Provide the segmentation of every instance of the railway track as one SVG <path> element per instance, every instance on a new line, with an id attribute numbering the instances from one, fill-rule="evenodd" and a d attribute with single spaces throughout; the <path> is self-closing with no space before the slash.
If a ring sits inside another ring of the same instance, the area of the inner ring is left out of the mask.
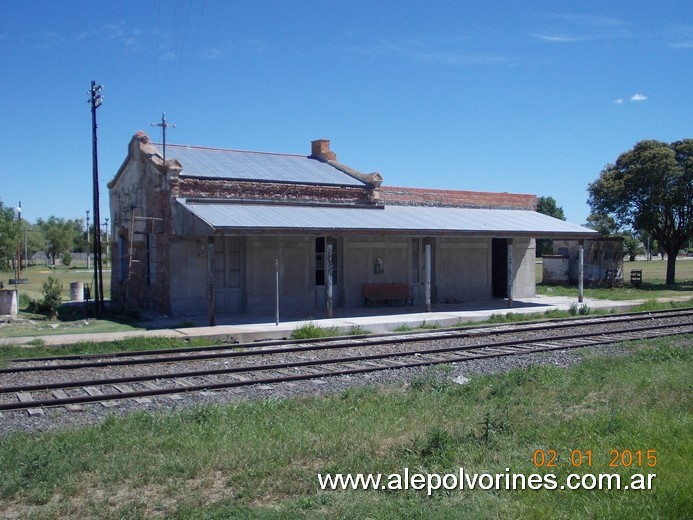
<path id="1" fill-rule="evenodd" d="M 0 371 L 3 380 L 14 379 L 17 383 L 0 386 L 0 411 L 27 410 L 31 413 L 40 413 L 45 407 L 63 407 L 71 411 L 79 411 L 85 403 L 101 402 L 105 406 L 124 399 L 148 400 L 156 396 L 176 396 L 186 392 L 204 392 L 255 385 L 267 385 L 404 368 L 411 368 L 470 360 L 568 349 L 664 336 L 693 333 L 693 309 L 673 310 L 524 324 L 379 335 L 306 342 L 269 342 L 258 345 L 227 345 L 179 350 L 119 353 L 106 356 L 68 356 L 15 361 L 11 366 Z"/>

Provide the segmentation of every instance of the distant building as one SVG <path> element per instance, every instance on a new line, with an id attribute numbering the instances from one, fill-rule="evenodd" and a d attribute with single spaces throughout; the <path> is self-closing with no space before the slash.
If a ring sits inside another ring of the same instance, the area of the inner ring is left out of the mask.
<path id="1" fill-rule="evenodd" d="M 164 163 L 162 146 L 151 142 L 147 135 L 139 131 L 131 140 L 124 163 L 109 184 L 112 230 L 112 300 L 176 315 L 211 312 L 221 314 L 272 312 L 275 306 L 276 266 L 279 270 L 279 294 L 282 308 L 309 315 L 325 308 L 329 278 L 328 252 L 332 252 L 331 286 L 335 308 L 364 306 L 364 286 L 371 284 L 407 284 L 416 305 L 425 303 L 426 283 L 430 282 L 431 303 L 535 296 L 534 238 L 577 239 L 593 237 L 595 232 L 535 212 L 537 196 L 531 195 L 387 187 L 378 173 L 363 174 L 338 162 L 328 140 L 313 141 L 310 156 L 228 150 L 176 145 L 166 146 Z"/>

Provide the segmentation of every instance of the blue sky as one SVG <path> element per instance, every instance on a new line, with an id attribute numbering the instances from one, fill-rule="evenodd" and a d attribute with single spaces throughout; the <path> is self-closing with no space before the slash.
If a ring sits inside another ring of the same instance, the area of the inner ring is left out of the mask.
<path id="1" fill-rule="evenodd" d="M 165 110 L 170 124 L 167 142 L 223 148 L 309 154 L 311 139 L 328 138 L 340 161 L 363 172 L 380 171 L 388 185 L 553 195 L 571 222 L 582 224 L 589 213 L 586 189 L 605 166 L 642 139 L 670 141 L 693 137 L 693 12 L 688 1 L 443 1 L 275 1 L 153 0 L 144 2 L 0 1 L 0 201 L 11 207 L 22 201 L 23 215 L 31 221 L 41 217 L 83 218 L 91 205 L 91 122 L 87 93 L 92 79 L 103 85 L 104 103 L 97 113 L 102 216 L 107 215 L 107 184 L 126 157 L 128 140 L 141 129 L 159 143 L 161 130 L 151 126 Z"/>

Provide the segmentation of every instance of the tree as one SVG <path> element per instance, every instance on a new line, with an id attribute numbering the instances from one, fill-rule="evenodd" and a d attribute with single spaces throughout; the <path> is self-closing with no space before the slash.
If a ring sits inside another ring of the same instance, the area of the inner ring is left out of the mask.
<path id="1" fill-rule="evenodd" d="M 553 197 L 549 196 L 548 197 L 540 196 L 537 201 L 537 212 L 546 215 L 565 221 L 566 218 L 562 207 L 558 206 L 557 202 Z M 536 244 L 536 255 L 539 257 L 552 252 L 553 244 L 553 240 L 549 239 L 537 239 Z"/>
<path id="2" fill-rule="evenodd" d="M 564 212 L 562 207 L 558 206 L 557 201 L 553 197 L 549 196 L 546 197 L 542 196 L 538 197 L 537 204 L 537 212 L 559 219 L 565 221 L 566 219 Z"/>
<path id="3" fill-rule="evenodd" d="M 76 227 L 73 221 L 51 216 L 46 220 L 38 219 L 36 223 L 43 233 L 46 245 L 46 253 L 49 257 L 53 257 L 53 261 L 55 264 L 55 258 L 64 252 L 68 252 L 74 247 L 75 231 Z"/>
<path id="4" fill-rule="evenodd" d="M 598 215 L 593 213 L 588 216 L 585 225 L 587 227 L 595 230 L 599 232 L 601 236 L 606 237 L 617 235 L 620 231 L 620 227 L 612 217 L 608 215 Z"/>
<path id="5" fill-rule="evenodd" d="M 602 171 L 599 178 L 588 186 L 589 202 L 593 213 L 612 216 L 621 226 L 648 233 L 658 242 L 667 254 L 667 265 L 666 284 L 675 283 L 675 268 L 676 256 L 687 240 L 693 236 L 693 139 L 686 139 L 669 144 L 653 140 L 641 141 L 630 150 L 620 155 L 614 164 L 608 164 Z"/>
<path id="6" fill-rule="evenodd" d="M 646 251 L 641 241 L 630 232 L 623 234 L 624 244 L 624 249 L 629 258 L 629 261 L 635 261 L 637 256 L 645 253 Z"/>
<path id="7" fill-rule="evenodd" d="M 37 224 L 30 224 L 24 220 L 23 224 L 25 227 L 28 261 L 34 254 L 40 251 L 46 252 L 46 241 L 42 231 Z"/>
<path id="8" fill-rule="evenodd" d="M 7 259 L 15 259 L 17 254 L 17 249 L 19 238 L 19 222 L 16 216 L 13 208 L 4 206 L 0 200 L 0 269 L 5 269 L 9 268 L 10 263 Z"/>

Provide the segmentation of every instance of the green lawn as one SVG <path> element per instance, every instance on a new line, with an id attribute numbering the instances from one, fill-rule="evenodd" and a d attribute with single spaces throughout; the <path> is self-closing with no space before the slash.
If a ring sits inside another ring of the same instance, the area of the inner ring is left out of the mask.
<path id="1" fill-rule="evenodd" d="M 42 284 L 47 281 L 49 277 L 57 278 L 62 284 L 63 288 L 62 295 L 65 301 L 69 299 L 70 285 L 71 282 L 83 282 L 85 286 L 93 287 L 93 269 L 87 270 L 84 266 L 76 267 L 37 265 L 39 266 L 32 266 L 27 269 L 22 271 L 21 278 L 25 278 L 29 280 L 28 284 L 17 285 L 19 296 L 25 295 L 32 299 L 40 299 L 42 296 Z M 110 298 L 110 270 L 104 269 L 103 274 L 104 294 L 105 298 Z M 15 279 L 15 272 L 0 272 L 0 278 L 7 288 L 14 288 L 14 285 L 8 285 L 8 279 Z"/>
<path id="2" fill-rule="evenodd" d="M 123 320 L 123 316 L 108 317 L 101 319 L 94 319 L 92 311 L 87 322 L 84 307 L 80 305 L 69 307 L 64 306 L 59 312 L 59 320 L 51 321 L 44 315 L 29 312 L 28 307 L 31 300 L 43 300 L 42 287 L 49 277 L 56 278 L 62 285 L 62 299 L 68 301 L 70 297 L 70 282 L 81 282 L 86 286 L 91 286 L 93 295 L 93 270 L 88 270 L 84 267 L 49 266 L 41 265 L 31 267 L 21 272 L 21 278 L 27 279 L 30 283 L 18 285 L 20 318 L 26 319 L 11 326 L 0 328 L 0 337 L 40 336 L 70 333 L 91 333 L 139 330 L 144 328 L 130 320 Z M 103 270 L 104 295 L 106 299 L 110 298 L 110 270 Z M 0 272 L 0 278 L 8 289 L 13 289 L 15 285 L 8 285 L 8 280 L 15 277 L 15 272 Z"/>
<path id="3" fill-rule="evenodd" d="M 399 519 L 518 518 L 523 519 L 644 518 L 685 519 L 693 509 L 691 458 L 693 451 L 690 376 L 693 366 L 693 335 L 628 345 L 626 354 L 584 353 L 584 361 L 567 369 L 551 366 L 527 368 L 491 376 L 473 376 L 464 387 L 446 380 L 450 367 L 432 370 L 406 387 L 352 389 L 327 397 L 258 400 L 226 406 L 199 407 L 179 413 L 139 413 L 126 419 L 113 418 L 98 426 L 44 434 L 16 434 L 4 437 L 0 445 L 0 517 L 35 518 L 290 518 Z M 560 485 L 571 472 L 579 475 L 613 473 L 627 481 L 635 474 L 654 474 L 652 490 L 531 490 L 434 490 L 429 497 L 426 490 L 376 490 L 320 491 L 318 473 L 375 473 L 404 475 L 406 467 L 410 473 L 458 474 L 461 467 L 468 473 L 542 475 L 554 474 Z M 536 466 L 538 449 L 548 456 L 557 452 L 557 467 Z M 608 467 L 614 458 L 615 449 L 620 466 Z M 635 457 L 622 459 L 627 449 Z"/>
<path id="4" fill-rule="evenodd" d="M 623 265 L 624 281 L 624 288 L 585 288 L 585 297 L 591 298 L 615 300 L 626 300 L 664 298 L 693 296 L 693 259 L 678 259 L 676 265 L 676 284 L 672 286 L 666 286 L 665 282 L 666 276 L 666 261 L 655 260 L 651 261 L 624 261 Z M 549 294 L 559 296 L 577 296 L 577 286 L 568 287 L 551 285 L 546 286 L 541 283 L 543 274 L 541 261 L 536 263 L 537 294 Z M 643 285 L 639 288 L 631 287 L 629 283 L 631 270 L 643 270 Z"/>

